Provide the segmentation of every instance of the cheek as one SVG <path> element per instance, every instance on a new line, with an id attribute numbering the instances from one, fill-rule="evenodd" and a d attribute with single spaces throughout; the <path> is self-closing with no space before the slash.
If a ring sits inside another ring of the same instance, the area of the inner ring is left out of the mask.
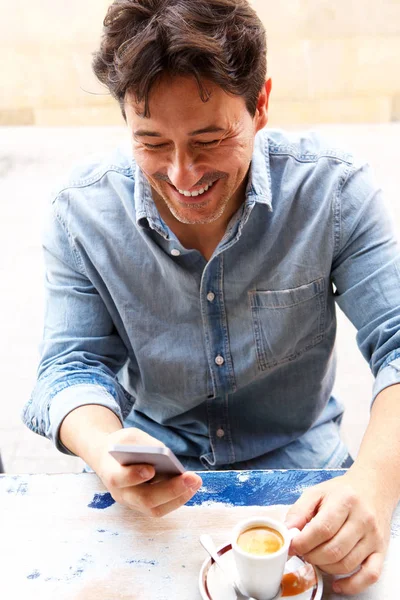
<path id="1" fill-rule="evenodd" d="M 252 145 L 245 140 L 230 144 L 226 143 L 215 149 L 218 154 L 220 158 L 228 162 L 234 161 L 237 165 L 248 161 L 248 159 L 252 154 Z"/>
<path id="2" fill-rule="evenodd" d="M 154 152 L 153 154 L 147 151 L 133 147 L 133 158 L 137 164 L 146 175 L 150 176 L 157 172 L 162 171 L 162 168 L 165 161 L 162 160 L 161 156 L 157 156 Z"/>
<path id="3" fill-rule="evenodd" d="M 241 173 L 249 168 L 252 154 L 251 149 L 244 147 L 235 145 L 235 146 L 220 148 L 216 149 L 212 156 L 209 157 L 209 163 L 216 170 L 225 172 L 233 176 L 237 173 Z"/>

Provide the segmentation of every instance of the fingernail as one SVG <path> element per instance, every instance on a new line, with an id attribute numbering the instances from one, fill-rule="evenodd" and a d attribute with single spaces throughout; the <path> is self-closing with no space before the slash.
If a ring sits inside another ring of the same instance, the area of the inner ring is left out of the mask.
<path id="1" fill-rule="evenodd" d="M 143 468 L 139 469 L 139 475 L 144 479 L 149 479 L 152 475 L 152 471 L 147 467 L 141 467 Z"/>
<path id="2" fill-rule="evenodd" d="M 335 593 L 341 593 L 342 589 L 341 589 L 340 585 L 335 582 L 335 583 L 332 584 L 332 588 Z"/>

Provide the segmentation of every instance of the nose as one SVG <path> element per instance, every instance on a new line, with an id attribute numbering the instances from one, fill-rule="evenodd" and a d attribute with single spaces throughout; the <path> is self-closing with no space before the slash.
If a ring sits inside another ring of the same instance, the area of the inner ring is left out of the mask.
<path id="1" fill-rule="evenodd" d="M 170 181 L 177 189 L 184 190 L 190 190 L 202 178 L 198 168 L 195 164 L 194 157 L 188 152 L 176 150 L 168 167 L 168 176 Z"/>

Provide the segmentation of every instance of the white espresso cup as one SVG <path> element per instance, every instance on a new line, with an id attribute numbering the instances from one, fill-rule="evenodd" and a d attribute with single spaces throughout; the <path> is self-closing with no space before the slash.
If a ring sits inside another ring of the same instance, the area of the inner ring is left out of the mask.
<path id="1" fill-rule="evenodd" d="M 243 592 L 258 600 L 272 600 L 280 595 L 281 583 L 291 541 L 300 532 L 296 528 L 288 529 L 281 521 L 267 517 L 254 517 L 240 522 L 234 527 L 231 540 L 233 554 L 239 579 L 238 583 Z M 243 548 L 243 542 L 240 547 L 237 540 L 245 531 L 253 539 L 253 533 L 248 531 L 256 528 L 266 528 L 278 533 L 277 540 L 278 549 L 269 547 L 267 552 L 258 554 Z"/>

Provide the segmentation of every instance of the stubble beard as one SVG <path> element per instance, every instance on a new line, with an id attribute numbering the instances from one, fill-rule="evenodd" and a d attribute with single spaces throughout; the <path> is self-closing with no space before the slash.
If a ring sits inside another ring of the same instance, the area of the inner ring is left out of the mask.
<path id="1" fill-rule="evenodd" d="M 228 195 L 222 197 L 215 210 L 210 214 L 202 216 L 201 211 L 208 206 L 207 205 L 211 200 L 208 202 L 201 202 L 192 204 L 187 209 L 178 207 L 162 192 L 161 196 L 172 215 L 181 223 L 191 225 L 204 225 L 212 223 L 221 218 L 230 200 L 230 196 Z M 195 211 L 199 211 L 199 215 L 196 217 L 193 215 L 186 214 L 187 212 L 191 213 Z"/>

